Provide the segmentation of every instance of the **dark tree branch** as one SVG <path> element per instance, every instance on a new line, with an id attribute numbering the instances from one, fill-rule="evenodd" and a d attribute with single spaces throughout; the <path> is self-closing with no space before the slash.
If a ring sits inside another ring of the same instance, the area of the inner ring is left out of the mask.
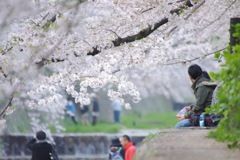
<path id="1" fill-rule="evenodd" d="M 47 29 L 50 25 L 50 24 L 55 22 L 57 18 L 57 14 L 54 15 L 48 20 L 47 21 L 43 26 L 44 29 Z"/>
<path id="2" fill-rule="evenodd" d="M 145 10 L 141 11 L 141 13 L 144 13 L 151 10 L 155 8 L 156 7 L 152 7 L 150 8 L 149 8 Z"/>
<path id="3" fill-rule="evenodd" d="M 150 34 L 156 30 L 161 26 L 167 23 L 168 22 L 168 18 L 163 18 L 163 19 L 156 23 L 155 23 L 153 27 L 149 26 L 146 28 L 137 33 L 137 34 L 129 36 L 123 38 L 119 37 L 116 39 L 112 41 L 113 45 L 113 47 L 118 47 L 119 46 L 125 43 L 128 43 L 145 38 L 150 35 Z M 87 55 L 91 55 L 94 56 L 99 53 L 101 52 L 101 46 L 100 48 L 98 45 L 92 48 L 94 49 L 92 51 L 87 53 Z M 108 49 L 113 48 L 111 47 L 104 47 L 104 49 Z"/>
<path id="4" fill-rule="evenodd" d="M 7 74 L 5 73 L 4 72 L 1 66 L 0 67 L 0 72 L 2 73 L 5 78 L 7 78 Z"/>
<path id="5" fill-rule="evenodd" d="M 3 107 L 5 108 L 1 111 L 0 115 L 0 119 L 4 117 L 6 111 L 12 104 L 11 105 L 13 98 L 12 96 L 9 100 L 9 101 L 6 107 Z"/>
<path id="6" fill-rule="evenodd" d="M 179 15 L 180 13 L 181 15 L 181 11 L 188 8 L 189 7 L 191 7 L 195 4 L 192 4 L 190 0 L 180 0 L 175 3 L 184 3 L 177 8 L 170 11 L 171 14 L 174 14 L 175 13 Z"/>
<path id="7" fill-rule="evenodd" d="M 43 18 L 42 16 L 42 20 L 40 22 L 46 19 L 46 18 L 49 14 L 48 12 Z"/>

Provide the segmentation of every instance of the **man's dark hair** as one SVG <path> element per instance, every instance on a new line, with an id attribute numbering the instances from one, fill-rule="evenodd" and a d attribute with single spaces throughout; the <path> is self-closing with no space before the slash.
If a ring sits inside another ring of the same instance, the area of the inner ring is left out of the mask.
<path id="1" fill-rule="evenodd" d="M 72 99 L 69 95 L 67 98 L 68 101 L 71 101 Z"/>
<path id="2" fill-rule="evenodd" d="M 36 138 L 39 140 L 45 140 L 46 138 L 46 133 L 43 131 L 38 131 L 36 134 Z"/>
<path id="3" fill-rule="evenodd" d="M 191 78 L 195 80 L 202 75 L 202 70 L 200 66 L 196 64 L 191 65 L 188 69 L 188 73 L 191 77 Z"/>
<path id="4" fill-rule="evenodd" d="M 125 138 L 128 142 L 131 142 L 131 140 L 129 136 L 128 135 L 124 135 L 121 137 Z"/>
<path id="5" fill-rule="evenodd" d="M 210 80 L 211 80 L 211 79 L 208 73 L 206 72 L 208 71 L 202 71 L 203 78 L 204 77 Z"/>

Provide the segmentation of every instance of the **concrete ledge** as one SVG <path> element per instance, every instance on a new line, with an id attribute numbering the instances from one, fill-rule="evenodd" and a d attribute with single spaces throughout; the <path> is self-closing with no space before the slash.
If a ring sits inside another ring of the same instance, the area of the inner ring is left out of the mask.
<path id="1" fill-rule="evenodd" d="M 78 157 L 82 157 L 80 159 L 85 160 L 83 159 L 91 160 L 89 159 L 95 160 L 95 158 L 100 158 L 105 156 L 105 160 L 106 158 L 107 153 L 108 154 L 112 139 L 120 137 L 120 135 L 99 134 L 95 135 L 70 134 L 60 135 L 58 133 L 58 136 L 53 136 L 53 138 L 55 142 L 55 148 L 59 156 L 70 157 L 74 157 L 72 158 L 65 158 L 68 159 L 78 159 Z M 0 142 L 2 145 L 2 150 L 0 154 L 0 160 L 2 156 L 6 159 L 12 159 L 8 157 L 14 156 L 13 157 L 13 159 L 15 159 L 19 157 L 22 157 L 18 159 L 24 159 L 24 156 L 30 156 L 32 152 L 28 149 L 26 147 L 27 142 L 32 139 L 32 136 L 26 135 L 3 135 L 5 136 L 0 136 Z M 138 147 L 141 143 L 145 136 L 131 136 L 132 140 L 136 145 Z M 94 155 L 90 157 L 88 155 Z"/>
<path id="2" fill-rule="evenodd" d="M 59 156 L 59 159 L 62 160 L 106 160 L 108 157 L 108 155 L 102 155 L 94 156 L 90 155 L 87 155 L 83 156 Z M 10 156 L 6 157 L 0 157 L 0 160 L 27 160 L 31 159 L 31 156 Z"/>

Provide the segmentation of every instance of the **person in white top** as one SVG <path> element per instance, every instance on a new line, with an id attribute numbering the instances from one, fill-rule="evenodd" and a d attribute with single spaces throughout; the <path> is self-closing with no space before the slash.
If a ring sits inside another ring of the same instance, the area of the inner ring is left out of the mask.
<path id="1" fill-rule="evenodd" d="M 113 109 L 114 119 L 114 123 L 120 123 L 120 115 L 122 108 L 121 104 L 119 100 L 114 100 L 111 105 Z"/>

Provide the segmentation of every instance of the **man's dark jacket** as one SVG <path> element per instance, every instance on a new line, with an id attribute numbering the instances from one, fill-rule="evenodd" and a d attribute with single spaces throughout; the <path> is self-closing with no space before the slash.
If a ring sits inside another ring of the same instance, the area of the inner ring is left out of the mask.
<path id="1" fill-rule="evenodd" d="M 46 141 L 43 141 L 37 142 L 36 139 L 32 139 L 32 140 L 28 142 L 27 146 L 32 152 L 32 160 L 52 160 L 53 148 L 51 144 Z"/>
<path id="2" fill-rule="evenodd" d="M 206 78 L 202 76 L 200 76 L 192 85 L 192 89 L 194 90 L 194 94 L 196 99 L 196 104 L 191 106 L 191 110 L 186 113 L 185 116 L 187 118 L 192 118 L 190 117 L 194 114 L 198 114 L 198 115 L 202 113 L 203 112 L 205 112 L 205 108 L 211 106 L 213 91 L 214 91 L 214 87 L 204 85 L 202 82 L 210 81 Z"/>

